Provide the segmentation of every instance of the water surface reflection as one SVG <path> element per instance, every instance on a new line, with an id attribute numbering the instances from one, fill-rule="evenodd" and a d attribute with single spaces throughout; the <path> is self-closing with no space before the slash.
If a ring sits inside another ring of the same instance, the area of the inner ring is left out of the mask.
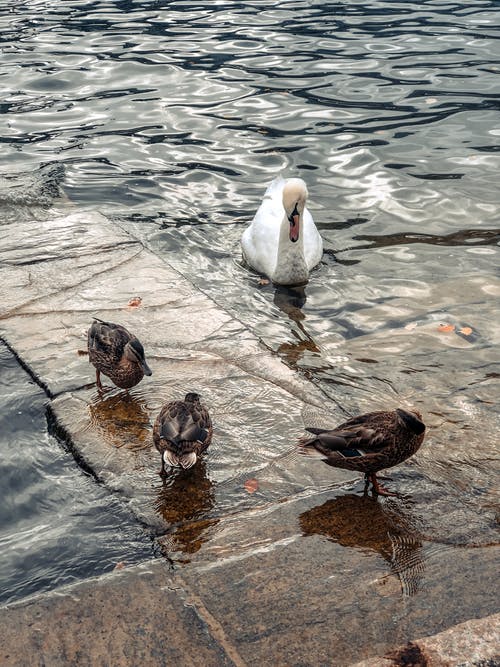
<path id="1" fill-rule="evenodd" d="M 145 399 L 140 395 L 131 394 L 127 391 L 118 391 L 111 389 L 111 392 L 98 392 L 93 402 L 89 404 L 91 423 L 102 435 L 105 441 L 111 445 L 118 448 L 125 446 L 130 449 L 141 450 L 151 447 L 151 429 L 150 418 Z"/>
<path id="2" fill-rule="evenodd" d="M 218 519 L 207 518 L 215 504 L 215 484 L 208 478 L 205 460 L 200 459 L 194 467 L 188 470 L 173 471 L 156 493 L 154 503 L 155 510 L 170 526 L 169 534 L 161 539 L 160 543 L 166 555 L 180 551 L 185 555 L 194 553 L 198 551 L 207 538 L 205 534 L 208 528 L 218 524 Z M 183 555 L 182 560 L 186 561 Z"/>
<path id="3" fill-rule="evenodd" d="M 374 551 L 381 555 L 389 564 L 391 570 L 400 580 L 403 595 L 409 596 L 418 592 L 420 579 L 424 569 L 424 558 L 421 537 L 411 513 L 398 502 L 394 501 L 382 503 L 378 500 L 367 495 L 348 494 L 330 500 L 303 513 L 298 517 L 303 536 L 319 534 L 346 547 L 353 547 L 366 551 Z"/>
<path id="4" fill-rule="evenodd" d="M 133 563 L 150 558 L 153 552 L 150 534 L 138 525 L 119 499 L 76 466 L 73 458 L 48 431 L 45 410 L 47 397 L 25 372 L 4 345 L 0 343 L 0 396 L 2 407 L 0 415 L 0 474 L 2 481 L 2 503 L 0 507 L 0 542 L 2 553 L 0 561 L 0 603 L 6 603 L 34 593 L 50 590 L 54 587 L 111 571 L 118 562 Z"/>

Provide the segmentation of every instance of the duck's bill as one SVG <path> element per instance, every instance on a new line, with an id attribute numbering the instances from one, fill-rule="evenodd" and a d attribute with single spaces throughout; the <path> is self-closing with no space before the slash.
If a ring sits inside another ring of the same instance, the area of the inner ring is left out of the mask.
<path id="1" fill-rule="evenodd" d="M 292 215 L 290 218 L 290 222 L 289 237 L 292 242 L 298 241 L 299 237 L 299 215 Z"/>
<path id="2" fill-rule="evenodd" d="M 145 375 L 150 376 L 152 375 L 152 372 L 145 360 L 143 360 L 142 363 L 142 367 Z"/>

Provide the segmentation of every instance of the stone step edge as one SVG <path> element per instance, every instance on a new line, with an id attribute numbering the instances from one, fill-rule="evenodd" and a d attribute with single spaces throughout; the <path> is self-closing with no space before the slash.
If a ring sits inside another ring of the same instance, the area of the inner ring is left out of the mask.
<path id="1" fill-rule="evenodd" d="M 434 635 L 416 639 L 404 646 L 400 646 L 382 656 L 370 658 L 349 666 L 352 667 L 500 667 L 500 613 L 478 619 L 474 618 L 454 626 Z"/>

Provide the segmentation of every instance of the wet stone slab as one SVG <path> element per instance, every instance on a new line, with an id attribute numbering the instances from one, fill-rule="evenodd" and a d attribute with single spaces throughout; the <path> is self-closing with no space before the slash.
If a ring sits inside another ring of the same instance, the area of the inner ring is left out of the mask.
<path id="1" fill-rule="evenodd" d="M 466 621 L 436 635 L 421 638 L 387 653 L 384 657 L 371 659 L 357 663 L 350 667 L 397 667 L 412 664 L 416 667 L 497 667 L 500 663 L 500 614 L 495 614 L 485 618 Z"/>
<path id="2" fill-rule="evenodd" d="M 170 575 L 166 563 L 156 561 L 131 568 L 80 584 L 0 609 L 0 663 L 5 667 L 24 667 L 28 665 L 45 665 L 53 667 L 111 665 L 115 667 L 129 667 L 133 665 L 173 665 L 221 667 L 235 664 L 224 648 L 224 635 L 211 628 L 211 616 L 204 618 L 184 595 Z"/>
<path id="3" fill-rule="evenodd" d="M 78 356 L 77 351 L 86 347 L 86 332 L 94 315 L 123 324 L 137 335 L 145 347 L 149 359 L 162 356 L 162 350 L 177 348 L 209 352 L 240 366 L 245 371 L 283 387 L 304 400 L 321 404 L 322 398 L 310 383 L 304 382 L 270 354 L 246 328 L 198 290 L 164 261 L 144 248 L 139 242 L 97 213 L 74 213 L 42 224 L 38 221 L 21 225 L 21 231 L 12 230 L 8 244 L 0 248 L 0 259 L 3 263 L 0 291 L 0 333 L 39 379 L 55 394 L 79 388 L 94 379 L 86 359 Z M 136 296 L 143 298 L 140 308 L 128 307 L 129 300 Z M 56 252 L 57 243 L 52 238 L 61 240 L 60 251 Z"/>
<path id="4" fill-rule="evenodd" d="M 2 225 L 3 237 L 0 253 L 2 265 L 2 286 L 0 312 L 1 316 L 13 314 L 18 310 L 32 306 L 49 295 L 59 293 L 74 286 L 82 286 L 103 271 L 107 271 L 128 261 L 142 251 L 142 246 L 134 239 L 117 227 L 111 232 L 109 222 L 99 213 L 88 214 L 73 213 L 66 216 L 55 217 L 45 221 L 18 221 Z"/>
<path id="5" fill-rule="evenodd" d="M 79 461 L 110 489 L 120 494 L 140 520 L 161 533 L 175 525 L 198 518 L 211 519 L 274 501 L 303 490 L 305 482 L 313 486 L 354 477 L 339 470 L 332 476 L 326 466 L 305 467 L 302 476 L 296 473 L 304 462 L 294 454 L 297 437 L 301 434 L 301 403 L 279 386 L 244 372 L 241 368 L 213 355 L 172 350 L 171 357 L 155 358 L 154 377 L 129 392 L 114 390 L 99 396 L 93 388 L 64 393 L 52 400 L 50 408 L 55 431 L 70 447 Z M 152 444 L 152 424 L 163 402 L 182 396 L 188 389 L 201 387 L 204 402 L 209 406 L 214 423 L 214 438 L 206 457 L 191 471 L 175 471 L 164 485 L 159 475 L 160 456 Z M 245 483 L 258 477 L 260 488 L 251 494 L 246 490 Z M 277 419 L 282 425 L 277 433 L 276 426 Z"/>
<path id="6" fill-rule="evenodd" d="M 16 666 L 23 657 L 14 639 L 23 625 L 31 665 L 42 659 L 48 664 L 163 664 L 233 664 L 346 665 L 467 619 L 495 612 L 496 598 L 488 583 L 495 579 L 495 528 L 491 513 L 472 510 L 462 492 L 434 475 L 424 449 L 410 462 L 391 471 L 402 498 L 377 501 L 363 496 L 361 476 L 302 459 L 295 454 L 295 443 L 303 428 L 303 415 L 325 408 L 324 398 L 316 388 L 273 356 L 247 329 L 136 240 L 99 215 L 77 213 L 45 223 L 23 223 L 0 249 L 5 269 L 0 287 L 0 335 L 50 396 L 51 426 L 73 452 L 76 459 L 128 505 L 138 519 L 156 533 L 158 545 L 176 569 L 169 575 L 162 560 L 143 571 L 128 569 L 104 581 L 82 584 L 82 597 L 73 590 L 0 610 L 4 650 Z M 164 485 L 158 476 L 159 456 L 152 446 L 151 426 L 163 402 L 199 390 L 214 420 L 214 440 L 206 457 L 193 470 L 172 475 Z M 140 337 L 154 374 L 129 392 L 109 388 L 101 395 L 95 391 L 93 368 L 82 351 L 92 315 L 124 324 Z M 335 423 L 346 418 L 340 406 L 331 401 L 326 408 Z M 164 630 L 165 616 L 179 637 L 161 652 L 160 647 L 173 629 Z M 195 633 L 181 663 L 178 658 L 193 626 Z M 141 307 L 129 307 L 130 298 L 141 296 Z M 118 641 L 105 643 L 103 627 Z M 443 514 L 451 518 L 443 530 Z"/>
<path id="7" fill-rule="evenodd" d="M 266 664 L 270 656 L 279 656 L 280 665 L 348 665 L 364 657 L 384 654 L 393 647 L 445 628 L 476 615 L 489 615 L 497 610 L 496 590 L 487 583 L 494 580 L 497 567 L 497 550 L 488 546 L 468 549 L 429 542 L 415 532 L 411 510 L 397 499 L 378 500 L 343 491 L 336 495 L 333 491 L 297 497 L 287 502 L 220 520 L 217 526 L 206 527 L 207 539 L 179 574 L 185 586 L 194 591 L 209 611 L 217 615 L 229 638 L 248 665 Z M 182 530 L 174 538 L 181 539 Z"/>
<path id="8" fill-rule="evenodd" d="M 318 407 L 323 401 L 321 394 L 260 345 L 259 341 L 242 325 L 141 244 L 97 213 L 75 213 L 46 222 L 21 223 L 0 250 L 0 256 L 7 268 L 1 288 L 0 334 L 22 362 L 53 399 L 50 405 L 53 425 L 82 464 L 130 504 L 138 519 L 161 532 L 173 525 L 202 516 L 208 519 L 285 496 L 303 487 L 290 474 L 269 480 L 266 493 L 248 494 L 243 483 L 264 469 L 272 470 L 275 461 L 291 452 L 302 429 L 301 412 L 305 401 Z M 193 390 L 200 392 L 212 415 L 216 433 L 207 459 L 190 476 L 175 475 L 163 486 L 158 476 L 159 456 L 151 445 L 151 427 L 162 404 Z M 114 390 L 107 378 L 104 396 L 94 390 L 95 373 L 86 356 L 86 333 L 93 315 L 124 324 L 141 339 L 154 374 L 129 392 Z M 303 479 L 310 484 L 332 479 L 326 470 L 318 468 Z M 134 295 L 143 298 L 139 308 L 127 305 Z"/>

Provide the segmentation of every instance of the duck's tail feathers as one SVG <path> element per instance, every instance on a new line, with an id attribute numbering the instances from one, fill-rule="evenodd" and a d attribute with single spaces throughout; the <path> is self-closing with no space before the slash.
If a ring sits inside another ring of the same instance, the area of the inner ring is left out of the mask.
<path id="1" fill-rule="evenodd" d="M 189 469 L 195 464 L 197 460 L 197 456 L 195 452 L 190 452 L 183 454 L 178 455 L 167 449 L 164 453 L 164 459 L 167 464 L 173 467 L 180 467 L 184 469 Z"/>
<path id="2" fill-rule="evenodd" d="M 297 446 L 297 450 L 300 455 L 305 456 L 312 458 L 317 458 L 324 459 L 325 457 L 316 447 L 317 439 L 308 436 L 304 436 L 299 439 Z"/>

